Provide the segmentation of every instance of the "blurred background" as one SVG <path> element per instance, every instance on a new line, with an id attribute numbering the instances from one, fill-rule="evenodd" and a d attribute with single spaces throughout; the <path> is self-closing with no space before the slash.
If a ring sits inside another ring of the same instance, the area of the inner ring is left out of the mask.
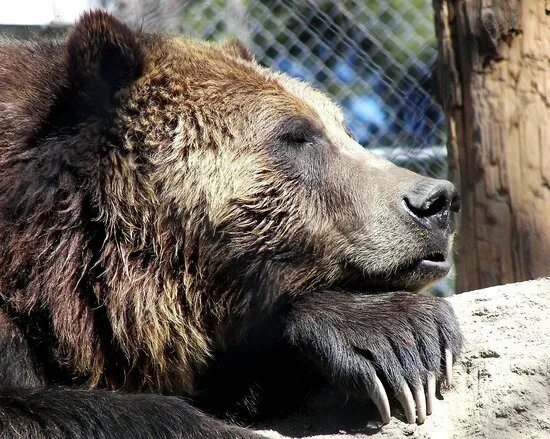
<path id="1" fill-rule="evenodd" d="M 400 165 L 425 175 L 443 178 L 447 176 L 447 155 L 443 112 L 436 102 L 434 73 L 437 54 L 432 0 L 208 0 L 19 0 L 15 2 L 4 0 L 0 2 L 0 32 L 21 38 L 29 38 L 31 34 L 48 35 L 62 34 L 85 9 L 101 7 L 144 30 L 179 33 L 209 40 L 240 39 L 252 49 L 261 63 L 312 83 L 342 105 L 352 132 L 362 145 Z M 438 294 L 449 294 L 450 286 L 448 280 L 434 287 Z"/>

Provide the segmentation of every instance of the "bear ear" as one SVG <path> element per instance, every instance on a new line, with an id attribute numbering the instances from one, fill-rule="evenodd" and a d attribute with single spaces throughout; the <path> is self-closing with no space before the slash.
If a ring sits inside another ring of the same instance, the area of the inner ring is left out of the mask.
<path id="1" fill-rule="evenodd" d="M 140 76 L 143 68 L 143 54 L 137 33 L 105 11 L 97 10 L 83 14 L 75 25 L 67 40 L 67 49 L 66 57 L 69 79 L 76 89 L 99 98 L 103 94 L 105 98 L 112 96 L 116 91 L 132 82 Z"/>
<path id="2" fill-rule="evenodd" d="M 255 62 L 256 60 L 255 56 L 251 49 L 248 47 L 241 41 L 237 39 L 231 39 L 220 44 L 220 49 L 225 53 L 236 58 L 251 62 Z"/>

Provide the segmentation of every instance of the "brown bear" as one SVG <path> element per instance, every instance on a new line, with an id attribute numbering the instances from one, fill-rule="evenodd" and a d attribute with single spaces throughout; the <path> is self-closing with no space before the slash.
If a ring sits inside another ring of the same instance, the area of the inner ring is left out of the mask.
<path id="1" fill-rule="evenodd" d="M 400 400 L 408 422 L 422 422 L 432 409 L 435 381 L 461 350 L 461 336 L 454 314 L 445 300 L 416 293 L 448 272 L 458 198 L 452 183 L 418 176 L 369 153 L 349 136 L 339 107 L 320 92 L 299 81 L 259 66 L 249 50 L 236 41 L 218 44 L 134 31 L 104 12 L 85 13 L 65 39 L 24 42 L 2 39 L 0 48 L 0 437 L 129 437 L 254 438 L 258 434 L 202 414 L 258 413 L 264 388 L 272 400 L 278 385 L 317 375 L 352 397 L 373 399 L 384 423 L 390 420 L 390 400 Z"/>

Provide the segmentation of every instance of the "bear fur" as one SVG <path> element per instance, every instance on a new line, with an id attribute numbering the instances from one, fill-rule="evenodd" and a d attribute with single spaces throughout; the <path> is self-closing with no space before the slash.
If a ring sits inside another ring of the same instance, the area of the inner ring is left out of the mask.
<path id="1" fill-rule="evenodd" d="M 445 274 L 441 269 L 422 270 L 417 263 L 428 254 L 448 255 L 452 246 L 454 194 L 444 198 L 435 232 L 401 211 L 403 196 L 436 183 L 370 155 L 347 134 L 340 109 L 320 92 L 303 83 L 258 65 L 249 49 L 234 41 L 219 44 L 136 32 L 102 11 L 85 14 L 65 39 L 23 42 L 6 39 L 0 41 L 0 430 L 34 437 L 111 437 L 145 431 L 168 437 L 257 437 L 251 432 L 207 418 L 179 397 L 191 398 L 206 409 L 231 387 L 229 372 L 241 368 L 219 367 L 234 349 L 250 370 L 249 355 L 283 344 L 302 361 L 318 364 L 323 376 L 354 396 L 368 397 L 375 393 L 378 374 L 393 395 L 405 379 L 412 388 L 432 374 L 439 376 L 446 349 L 460 352 L 461 338 L 453 312 L 443 300 L 413 293 Z M 363 357 L 353 349 L 371 352 Z"/>

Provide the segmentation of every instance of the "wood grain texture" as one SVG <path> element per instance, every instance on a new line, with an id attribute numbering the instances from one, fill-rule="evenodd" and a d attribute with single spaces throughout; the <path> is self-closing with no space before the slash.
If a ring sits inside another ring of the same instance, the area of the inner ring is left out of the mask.
<path id="1" fill-rule="evenodd" d="M 451 178 L 459 185 L 463 197 L 457 263 L 457 292 L 517 281 L 531 279 L 550 274 L 550 92 L 550 5 L 544 0 L 434 0 L 436 30 L 439 43 L 438 75 L 441 101 L 446 115 Z"/>

